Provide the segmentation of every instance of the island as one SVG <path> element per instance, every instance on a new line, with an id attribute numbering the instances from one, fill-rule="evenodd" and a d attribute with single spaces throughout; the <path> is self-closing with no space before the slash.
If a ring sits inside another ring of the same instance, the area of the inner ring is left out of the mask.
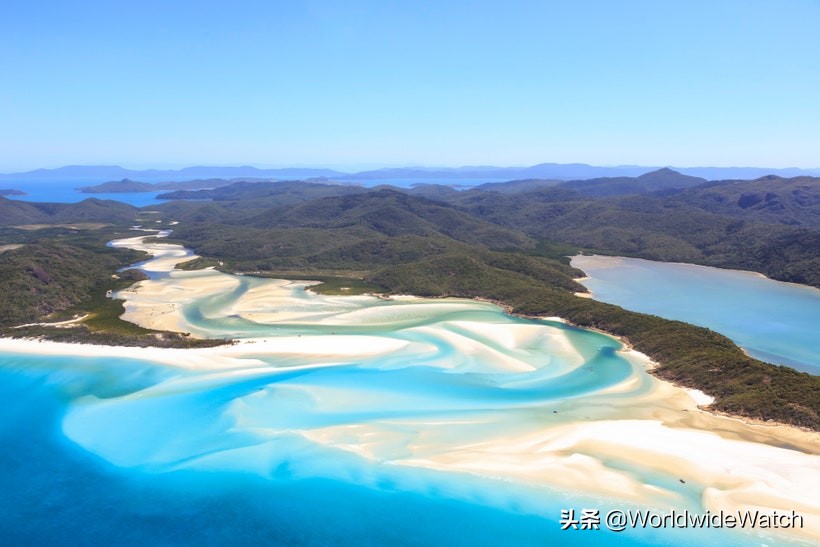
<path id="1" fill-rule="evenodd" d="M 107 193 L 137 193 L 182 190 L 192 190 L 211 189 L 242 182 L 256 182 L 271 181 L 271 179 L 242 177 L 226 179 L 218 178 L 183 180 L 185 181 L 171 181 L 152 183 L 137 181 L 126 178 L 116 181 L 105 182 L 100 184 L 80 187 L 77 189 L 82 193 L 94 194 Z"/>
<path id="2" fill-rule="evenodd" d="M 27 195 L 27 193 L 23 191 L 15 189 L 0 189 L 0 196 L 20 196 Z"/>
<path id="3" fill-rule="evenodd" d="M 130 180 L 125 178 L 118 181 L 111 181 L 91 186 L 84 186 L 77 189 L 83 193 L 131 193 L 156 191 L 158 189 L 155 184 Z"/>

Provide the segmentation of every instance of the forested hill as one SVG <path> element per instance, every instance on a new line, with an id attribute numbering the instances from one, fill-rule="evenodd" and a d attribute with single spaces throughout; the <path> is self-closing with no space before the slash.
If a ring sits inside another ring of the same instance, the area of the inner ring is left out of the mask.
<path id="1" fill-rule="evenodd" d="M 668 168 L 663 168 L 637 176 L 606 177 L 566 181 L 545 179 L 527 179 L 496 183 L 486 183 L 475 187 L 474 190 L 496 192 L 506 194 L 516 194 L 535 191 L 554 186 L 574 191 L 581 195 L 591 197 L 605 197 L 621 195 L 638 194 L 689 188 L 706 183 L 706 179 L 685 175 Z"/>
<path id="2" fill-rule="evenodd" d="M 127 223 L 132 222 L 137 211 L 135 207 L 117 201 L 103 200 L 91 198 L 78 203 L 49 203 L 29 202 L 7 199 L 0 196 L 0 225 L 7 226 L 46 223 L 51 224 L 89 222 L 106 223 Z"/>
<path id="3" fill-rule="evenodd" d="M 474 217 L 445 204 L 391 190 L 381 190 L 357 195 L 322 198 L 293 206 L 264 206 L 254 209 L 227 203 L 187 204 L 168 204 L 158 208 L 180 221 L 172 236 L 207 256 L 222 257 L 238 269 L 250 271 L 265 270 L 289 271 L 322 270 L 343 270 L 360 271 L 410 262 L 424 257 L 450 253 L 475 255 L 493 250 L 534 249 L 536 242 L 519 231 L 494 224 Z M 567 269 L 561 284 L 577 286 L 571 279 L 573 272 Z"/>
<path id="4" fill-rule="evenodd" d="M 594 179 L 569 181 L 561 184 L 562 187 L 573 190 L 585 196 L 600 197 L 635 194 L 642 194 L 668 190 L 691 188 L 707 182 L 704 178 L 687 176 L 668 168 L 664 168 L 635 177 L 600 178 Z"/>
<path id="5" fill-rule="evenodd" d="M 714 213 L 750 220 L 820 229 L 820 178 L 810 177 L 783 178 L 775 176 L 768 176 L 751 181 L 719 181 L 706 184 L 674 194 L 674 201 Z"/>
<path id="6" fill-rule="evenodd" d="M 729 181 L 703 184 L 689 189 L 656 193 L 596 198 L 581 195 L 564 185 L 516 194 L 503 194 L 470 190 L 447 199 L 448 203 L 479 218 L 501 225 L 520 230 L 533 238 L 570 245 L 599 253 L 635 256 L 656 260 L 690 262 L 714 266 L 757 271 L 780 280 L 820 286 L 820 178 L 779 179 L 775 177 L 748 181 Z"/>
<path id="7" fill-rule="evenodd" d="M 681 174 L 673 170 L 665 168 L 636 177 L 614 177 L 571 181 L 525 180 L 483 184 L 470 191 L 453 194 L 439 193 L 438 198 L 458 202 L 477 191 L 498 193 L 510 195 L 527 194 L 522 198 L 549 196 L 551 201 L 556 200 L 555 188 L 572 191 L 582 197 L 608 198 L 631 195 L 650 195 L 665 198 L 664 203 L 675 203 L 679 206 L 689 206 L 704 211 L 767 223 L 820 228 L 820 178 L 807 176 L 788 178 L 771 175 L 752 180 L 725 180 L 708 182 L 704 179 Z M 554 186 L 552 193 L 544 194 L 544 190 Z M 564 194 L 564 199 L 572 199 L 572 194 Z"/>
<path id="8" fill-rule="evenodd" d="M 110 181 L 97 185 L 80 187 L 78 191 L 85 193 L 124 193 L 147 192 L 153 191 L 157 189 L 155 185 L 143 182 L 135 181 L 126 178 L 119 181 Z"/>
<path id="9" fill-rule="evenodd" d="M 333 184 L 312 183 L 300 181 L 278 181 L 256 182 L 241 181 L 216 188 L 204 190 L 182 190 L 160 194 L 157 198 L 168 200 L 192 200 L 236 201 L 265 200 L 270 205 L 286 205 L 298 203 L 322 197 L 362 193 L 367 191 L 364 187 Z"/>
<path id="10" fill-rule="evenodd" d="M 141 182 L 125 178 L 118 181 L 110 181 L 96 185 L 80 187 L 79 190 L 84 193 L 127 193 L 199 189 L 208 188 L 214 188 L 249 179 L 222 179 L 218 178 L 202 179 L 196 179 L 184 181 L 173 181 L 154 183 Z"/>
<path id="11" fill-rule="evenodd" d="M 820 286 L 820 178 L 803 177 L 788 179 L 770 177 L 749 181 L 706 182 L 665 169 L 637 177 L 588 181 L 587 192 L 598 193 L 636 191 L 629 195 L 581 195 L 578 181 L 560 184 L 515 181 L 460 191 L 438 185 L 424 185 L 409 189 L 386 187 L 375 188 L 302 182 L 240 183 L 204 192 L 185 192 L 186 196 L 211 197 L 215 200 L 207 203 L 171 203 L 158 207 L 171 215 L 196 223 L 203 234 L 199 241 L 210 248 L 223 238 L 216 236 L 209 242 L 204 234 L 212 236 L 216 226 L 204 227 L 209 223 L 250 229 L 273 230 L 300 228 L 299 242 L 282 241 L 277 231 L 263 247 L 269 251 L 277 244 L 282 250 L 301 245 L 326 248 L 322 229 L 343 228 L 350 233 L 340 240 L 404 235 L 421 236 L 434 232 L 470 244 L 477 243 L 492 248 L 527 249 L 536 241 L 556 243 L 588 251 L 757 271 L 780 280 Z M 669 186 L 699 184 L 693 187 L 675 189 Z M 610 191 L 600 190 L 607 185 L 614 185 Z"/>
<path id="12" fill-rule="evenodd" d="M 75 246 L 49 241 L 24 244 L 18 248 L 0 253 L 0 277 L 3 281 L 0 287 L 0 327 L 36 321 L 51 313 L 67 309 L 89 298 L 94 289 L 111 279 L 112 272 L 126 264 L 121 257 L 134 258 L 130 253 L 93 252 Z"/>

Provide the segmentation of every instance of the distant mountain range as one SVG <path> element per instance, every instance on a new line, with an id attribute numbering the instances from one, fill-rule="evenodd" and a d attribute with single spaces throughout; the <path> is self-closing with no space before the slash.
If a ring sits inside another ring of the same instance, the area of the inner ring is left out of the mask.
<path id="1" fill-rule="evenodd" d="M 295 179 L 343 176 L 347 174 L 328 169 L 299 168 L 261 169 L 249 166 L 223 167 L 194 166 L 176 170 L 134 170 L 116 166 L 66 166 L 54 169 L 39 169 L 22 173 L 0 174 L 0 181 L 80 181 L 95 183 L 126 179 L 144 182 L 160 182 L 199 179 L 226 178 Z"/>
<path id="2" fill-rule="evenodd" d="M 197 166 L 174 170 L 135 170 L 114 166 L 69 166 L 53 169 L 40 169 L 22 173 L 0 174 L 0 180 L 9 183 L 21 183 L 29 181 L 71 181 L 94 183 L 126 179 L 150 183 L 198 179 L 231 178 L 247 178 L 292 180 L 309 178 L 348 182 L 387 181 L 400 179 L 444 181 L 484 180 L 488 182 L 510 180 L 546 179 L 551 180 L 577 180 L 610 177 L 636 177 L 661 168 L 660 166 L 596 166 L 584 164 L 543 163 L 528 167 L 502 167 L 490 166 L 389 168 L 350 173 L 330 169 L 298 168 L 262 169 L 250 166 L 231 166 L 225 167 Z M 776 175 L 781 177 L 820 176 L 820 169 L 741 167 L 674 167 L 675 170 L 683 174 L 708 180 L 753 179 L 768 175 Z"/>

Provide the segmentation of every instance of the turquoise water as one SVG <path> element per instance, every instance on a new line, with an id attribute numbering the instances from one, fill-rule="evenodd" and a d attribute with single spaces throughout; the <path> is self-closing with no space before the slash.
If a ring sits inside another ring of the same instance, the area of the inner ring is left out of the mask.
<path id="1" fill-rule="evenodd" d="M 539 545 L 557 536 L 553 520 L 455 500 L 433 493 L 408 493 L 384 483 L 376 489 L 320 478 L 291 478 L 286 468 L 279 469 L 275 477 L 267 478 L 236 472 L 170 470 L 158 475 L 116 467 L 68 442 L 58 428 L 67 401 L 95 387 L 75 385 L 80 377 L 55 379 L 53 374 L 8 373 L 8 367 L 30 368 L 35 359 L 5 356 L 0 367 L 0 396 L 5 402 L 0 409 L 0 469 L 3 485 L 0 489 L 0 542 L 4 545 L 227 545 L 257 544 L 280 545 L 484 545 Z M 57 358 L 51 360 L 55 368 L 68 369 L 80 362 Z M 131 368 L 150 375 L 151 365 L 134 363 Z"/>
<path id="2" fill-rule="evenodd" d="M 671 473 L 653 466 L 642 452 L 635 456 L 574 441 L 575 428 L 645 420 L 651 424 L 667 399 L 652 379 L 607 336 L 553 321 L 516 318 L 487 303 L 458 300 L 380 299 L 369 297 L 325 297 L 304 291 L 304 284 L 204 272 L 172 272 L 143 283 L 126 301 L 161 314 L 173 300 L 186 330 L 208 336 L 243 338 L 243 344 L 204 350 L 100 350 L 91 358 L 64 347 L 64 354 L 0 352 L 0 545 L 243 545 L 599 545 L 784 544 L 784 537 L 730 530 L 560 530 L 561 510 L 650 508 L 703 510 L 701 499 L 708 485 L 682 468 Z M 158 261 L 142 263 L 149 271 L 160 272 L 162 256 L 181 252 L 180 247 L 152 245 Z M 201 278 L 210 276 L 216 284 L 204 286 Z M 680 411 L 677 399 L 665 411 Z"/>
<path id="3" fill-rule="evenodd" d="M 614 502 L 560 491 L 516 492 L 516 488 L 503 482 L 422 470 L 396 471 L 308 443 L 293 432 L 331 423 L 363 423 L 385 415 L 462 414 L 465 406 L 494 412 L 551 398 L 532 389 L 506 397 L 481 381 L 433 381 L 425 374 L 379 372 L 351 374 L 342 369 L 318 369 L 310 379 L 304 374 L 267 375 L 237 382 L 218 382 L 192 387 L 197 375 L 175 372 L 147 361 L 0 354 L 0 475 L 0 541 L 4 545 L 191 545 L 228 545 L 258 543 L 280 545 L 540 545 L 560 543 L 578 545 L 645 545 L 686 544 L 701 536 L 695 531 L 616 533 L 605 531 L 562 531 L 558 521 L 562 507 L 612 507 Z M 339 414 L 315 411 L 307 414 L 285 405 L 261 406 L 244 417 L 263 421 L 269 429 L 286 422 L 280 433 L 262 443 L 257 435 L 231 433 L 232 424 L 224 423 L 224 409 L 251 393 L 279 384 L 304 382 L 348 388 L 355 385 L 402 394 L 414 393 L 411 406 L 397 401 Z M 64 433 L 77 426 L 90 435 L 103 435 L 112 451 L 102 458 L 71 441 Z M 744 536 L 711 530 L 708 537 L 728 545 L 745 545 Z M 190 465 L 221 452 L 243 465 L 235 468 L 212 459 L 205 465 Z M 191 381 L 184 389 L 173 388 L 168 401 L 157 392 L 169 383 Z M 264 451 L 230 455 L 231 450 L 264 445 Z M 535 494 L 538 511 L 533 511 L 526 501 Z M 101 402 L 104 416 L 91 413 Z M 84 412 L 79 426 L 70 418 Z"/>
<path id="4" fill-rule="evenodd" d="M 726 335 L 756 358 L 776 364 L 786 365 L 816 375 L 820 374 L 820 289 L 775 281 L 753 273 L 684 264 L 655 262 L 646 260 L 620 257 L 579 256 L 572 259 L 572 264 L 585 272 L 590 277 L 581 281 L 593 294 L 596 299 L 632 310 L 704 326 Z"/>
<path id="5" fill-rule="evenodd" d="M 467 408 L 500 408 L 529 404 L 549 397 L 530 389 L 504 396 L 493 383 L 433 377 L 432 371 L 325 368 L 293 374 L 269 371 L 253 378 L 204 380 L 197 375 L 139 360 L 0 354 L 0 470 L 4 484 L 0 492 L 0 539 L 4 545 L 118 544 L 221 545 L 261 542 L 278 545 L 538 545 L 566 538 L 555 521 L 563 505 L 584 502 L 566 493 L 542 501 L 546 516 L 518 509 L 514 497 L 492 492 L 499 486 L 468 478 L 454 481 L 433 472 L 384 473 L 349 455 L 315 446 L 288 432 L 331 424 L 365 422 L 386 416 L 462 413 Z M 235 422 L 225 423 L 225 409 L 250 394 L 288 383 L 330 385 L 343 389 L 366 385 L 365 391 L 408 396 L 407 401 L 380 402 L 336 413 L 269 398 L 268 403 L 246 412 L 245 420 L 258 420 L 280 431 L 268 439 L 249 433 L 232 434 Z M 230 465 L 187 465 L 224 450 L 225 454 L 242 447 L 263 447 L 263 457 L 250 451 L 240 457 L 243 469 L 230 472 Z M 651 539 L 637 539 L 601 531 L 596 536 L 576 534 L 575 544 L 593 544 L 605 537 L 614 544 L 652 544 Z M 66 438 L 66 429 L 82 441 L 100 434 L 106 448 L 102 459 Z M 246 460 L 261 460 L 264 472 Z"/>

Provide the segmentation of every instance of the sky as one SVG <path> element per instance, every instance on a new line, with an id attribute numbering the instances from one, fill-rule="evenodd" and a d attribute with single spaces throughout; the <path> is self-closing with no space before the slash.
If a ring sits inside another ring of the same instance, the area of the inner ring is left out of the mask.
<path id="1" fill-rule="evenodd" d="M 384 166 L 533 165 L 541 162 L 694 166 L 820 167 L 820 0 L 544 0 L 523 1 L 443 0 L 435 2 L 375 0 L 277 1 L 18 1 L 0 2 L 0 173 L 73 164 L 115 164 L 133 168 L 167 168 L 191 165 L 322 166 L 350 169 Z"/>

